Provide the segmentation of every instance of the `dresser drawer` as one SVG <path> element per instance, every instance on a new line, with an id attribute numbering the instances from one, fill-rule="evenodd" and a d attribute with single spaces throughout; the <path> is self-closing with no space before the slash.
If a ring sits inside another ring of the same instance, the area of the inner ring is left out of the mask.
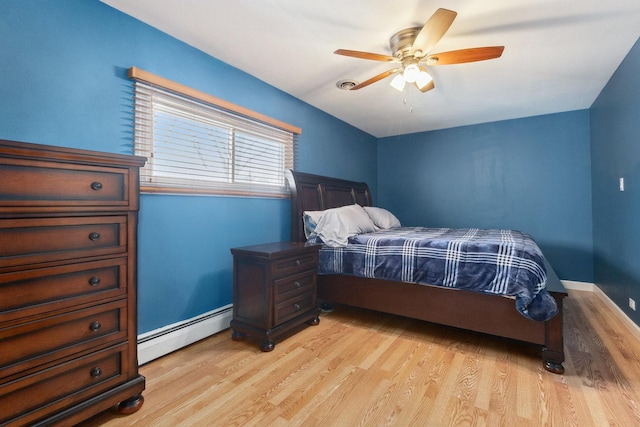
<path id="1" fill-rule="evenodd" d="M 89 398 L 116 386 L 125 381 L 128 374 L 126 360 L 128 356 L 127 344 L 122 344 L 102 351 L 77 358 L 7 383 L 0 386 L 0 424 L 13 418 L 22 425 L 30 424 L 39 418 L 62 410 L 78 402 Z"/>
<path id="2" fill-rule="evenodd" d="M 63 309 L 70 306 L 84 304 L 102 299 L 120 297 L 125 295 L 127 290 L 127 258 L 121 257 L 100 261 L 75 264 L 7 273 L 0 273 L 0 323 L 46 312 L 53 309 Z"/>
<path id="3" fill-rule="evenodd" d="M 315 281 L 316 275 L 314 271 L 307 271 L 307 272 L 281 279 L 275 281 L 274 292 L 274 299 L 276 304 L 286 301 L 296 296 L 304 293 L 315 292 Z"/>
<path id="4" fill-rule="evenodd" d="M 281 277 L 299 273 L 308 270 L 315 270 L 316 268 L 317 253 L 309 253 L 305 254 L 302 254 L 298 256 L 285 258 L 277 260 L 273 263 L 274 273 L 275 277 Z"/>
<path id="5" fill-rule="evenodd" d="M 43 162 L 31 162 L 23 160 L 16 160 L 10 164 L 0 164 L 0 207 L 7 206 L 27 206 L 31 208 L 35 206 L 105 206 L 117 206 L 121 208 L 128 205 L 129 168 L 87 167 L 76 164 L 67 164 Z"/>
<path id="6" fill-rule="evenodd" d="M 274 316 L 274 324 L 279 324 L 296 317 L 308 311 L 316 309 L 316 301 L 315 292 L 307 292 L 296 297 L 275 305 Z"/>
<path id="7" fill-rule="evenodd" d="M 48 218 L 5 220 L 0 220 L 0 268 L 10 266 L 29 264 L 60 260 L 120 253 L 125 253 L 127 249 L 127 216 L 111 216 L 97 217 Z"/>
<path id="8" fill-rule="evenodd" d="M 68 313 L 0 329 L 0 342 L 2 342 L 2 351 L 0 351 L 0 379 L 25 369 L 23 365 L 28 362 L 30 366 L 35 366 L 62 358 L 90 347 L 116 340 L 125 340 L 127 331 L 126 320 L 127 313 L 125 300 L 115 302 Z"/>

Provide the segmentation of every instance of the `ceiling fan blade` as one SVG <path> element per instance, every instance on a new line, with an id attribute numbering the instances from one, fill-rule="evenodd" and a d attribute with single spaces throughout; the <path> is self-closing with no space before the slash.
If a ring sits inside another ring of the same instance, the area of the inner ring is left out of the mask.
<path id="1" fill-rule="evenodd" d="M 401 70 L 399 69 L 392 69 L 379 74 L 361 83 L 360 83 L 349 90 L 357 90 L 383 79 Z"/>
<path id="2" fill-rule="evenodd" d="M 411 49 L 411 54 L 419 58 L 425 56 L 438 42 L 442 38 L 449 28 L 457 15 L 456 12 L 449 10 L 440 8 L 430 18 L 416 36 Z"/>
<path id="3" fill-rule="evenodd" d="M 394 57 L 386 55 L 372 53 L 342 49 L 338 49 L 333 53 L 335 54 L 347 56 L 364 59 L 380 61 L 387 62 L 398 62 L 398 60 Z"/>
<path id="4" fill-rule="evenodd" d="M 428 65 L 443 65 L 456 64 L 480 61 L 498 58 L 502 55 L 505 46 L 492 46 L 490 47 L 485 47 L 464 49 L 428 55 L 425 62 Z"/>
<path id="5" fill-rule="evenodd" d="M 423 93 L 424 93 L 435 88 L 435 84 L 434 84 L 433 80 L 426 85 L 421 88 L 419 87 L 417 83 L 415 83 L 416 87 Z"/>

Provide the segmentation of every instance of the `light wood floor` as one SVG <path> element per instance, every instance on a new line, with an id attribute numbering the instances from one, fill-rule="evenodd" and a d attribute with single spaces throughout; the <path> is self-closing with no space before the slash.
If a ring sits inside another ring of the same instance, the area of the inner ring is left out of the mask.
<path id="1" fill-rule="evenodd" d="M 343 308 L 322 316 L 319 326 L 307 328 L 278 344 L 272 353 L 261 353 L 254 341 L 234 342 L 226 331 L 143 366 L 140 371 L 147 379 L 146 401 L 138 412 L 128 416 L 105 412 L 81 426 L 378 426 L 640 426 L 640 343 L 593 293 L 570 291 L 570 297 L 565 300 L 565 375 L 553 375 L 542 368 L 538 347 L 526 344 L 374 312 Z"/>

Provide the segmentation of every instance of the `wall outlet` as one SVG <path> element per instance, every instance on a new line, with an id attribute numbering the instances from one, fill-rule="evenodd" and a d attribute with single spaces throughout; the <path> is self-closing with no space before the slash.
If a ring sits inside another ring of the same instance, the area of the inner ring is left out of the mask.
<path id="1" fill-rule="evenodd" d="M 636 309 L 635 300 L 631 298 L 629 298 L 629 306 L 634 312 Z"/>
<path id="2" fill-rule="evenodd" d="M 624 177 L 620 177 L 622 178 L 619 178 L 619 188 L 622 193 L 623 191 L 624 193 L 625 189 Z"/>

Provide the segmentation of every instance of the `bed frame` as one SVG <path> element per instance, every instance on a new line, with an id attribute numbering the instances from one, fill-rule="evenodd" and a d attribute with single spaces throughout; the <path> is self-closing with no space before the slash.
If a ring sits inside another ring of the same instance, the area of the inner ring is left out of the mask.
<path id="1" fill-rule="evenodd" d="M 393 314 L 541 345 L 544 369 L 557 374 L 564 373 L 563 324 L 563 298 L 567 296 L 566 290 L 549 264 L 547 262 L 547 289 L 557 302 L 559 313 L 547 322 L 529 320 L 517 312 L 513 299 L 502 296 L 484 294 L 465 290 L 453 289 L 376 279 L 362 278 L 344 275 L 318 275 L 318 300 L 327 303 L 354 306 Z M 373 206 L 368 184 L 292 171 L 287 171 L 287 179 L 291 195 L 291 240 L 305 242 L 303 219 L 303 211 L 322 210 L 357 203 L 363 206 Z"/>

